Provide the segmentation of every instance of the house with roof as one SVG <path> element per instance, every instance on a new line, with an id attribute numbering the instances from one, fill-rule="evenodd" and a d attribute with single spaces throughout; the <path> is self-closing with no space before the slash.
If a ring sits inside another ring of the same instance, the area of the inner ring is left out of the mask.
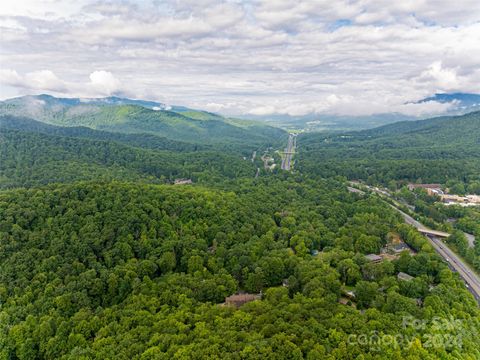
<path id="1" fill-rule="evenodd" d="M 261 294 L 253 294 L 245 293 L 243 294 L 235 294 L 225 298 L 225 305 L 229 306 L 233 306 L 237 308 L 238 308 L 246 303 L 257 300 L 261 300 Z"/>
<path id="2" fill-rule="evenodd" d="M 403 272 L 399 272 L 397 276 L 398 279 L 404 281 L 410 281 L 414 279 L 414 277 L 410 276 L 410 275 Z"/>
<path id="3" fill-rule="evenodd" d="M 382 257 L 376 254 L 367 254 L 369 255 L 365 255 L 365 258 L 370 261 L 376 263 L 380 262 L 384 259 Z"/>

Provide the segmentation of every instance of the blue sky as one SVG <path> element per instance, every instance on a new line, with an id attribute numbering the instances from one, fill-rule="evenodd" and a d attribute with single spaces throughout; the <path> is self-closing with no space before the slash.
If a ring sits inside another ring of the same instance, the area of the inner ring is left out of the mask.
<path id="1" fill-rule="evenodd" d="M 54 95 L 92 97 L 114 95 L 142 98 L 183 105 L 234 115 L 243 114 L 267 115 L 274 114 L 304 115 L 309 113 L 353 115 L 394 112 L 423 116 L 442 112 L 448 104 L 429 103 L 415 104 L 411 102 L 435 93 L 456 91 L 480 93 L 480 2 L 476 0 L 406 0 L 395 2 L 384 0 L 289 1 L 281 0 L 236 1 L 190 0 L 154 1 L 17 0 L 1 2 L 0 10 L 0 97 L 5 98 L 27 94 L 49 93 Z"/>

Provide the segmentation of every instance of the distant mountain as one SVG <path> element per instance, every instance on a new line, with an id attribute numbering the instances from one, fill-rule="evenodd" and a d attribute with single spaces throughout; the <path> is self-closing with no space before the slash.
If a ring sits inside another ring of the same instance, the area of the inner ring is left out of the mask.
<path id="1" fill-rule="evenodd" d="M 469 144 L 480 148 L 480 111 L 470 113 L 457 116 L 445 116 L 416 121 L 403 121 L 360 132 L 357 135 L 364 138 L 384 138 L 389 137 L 399 139 L 410 137 L 417 139 L 419 145 L 424 146 L 427 144 L 434 144 L 438 146 Z"/>
<path id="2" fill-rule="evenodd" d="M 155 102 L 114 97 L 91 99 L 67 98 L 58 98 L 48 95 L 25 96 L 0 102 L 0 115 L 7 115 L 21 117 L 26 117 L 52 125 L 80 127 L 81 126 L 111 132 L 151 134 L 173 140 L 203 144 L 219 144 L 240 145 L 250 147 L 270 145 L 285 138 L 287 134 L 282 130 L 257 122 L 246 122 L 225 118 L 220 115 L 183 107 L 169 106 Z"/>
<path id="3" fill-rule="evenodd" d="M 292 116 L 285 114 L 275 114 L 262 116 L 248 115 L 242 116 L 245 118 L 255 119 L 257 121 L 261 121 L 271 125 L 280 127 L 284 129 L 295 130 L 340 132 L 344 131 L 369 129 L 400 121 L 417 119 L 418 118 L 397 113 L 377 114 L 366 116 L 328 115 L 314 113 L 301 116 Z"/>
<path id="4" fill-rule="evenodd" d="M 285 129 L 292 129 L 312 131 L 328 131 L 340 132 L 354 130 L 370 129 L 401 121 L 414 121 L 419 120 L 419 117 L 394 112 L 360 116 L 354 116 L 315 114 L 313 113 L 300 116 L 291 116 L 287 114 L 272 114 L 259 116 L 249 115 L 243 116 L 259 121 L 263 121 L 274 126 L 278 126 Z M 411 103 L 415 104 L 419 104 L 427 102 L 452 103 L 446 112 L 438 115 L 459 115 L 480 110 L 480 94 L 458 93 L 440 93 Z"/>
<path id="5" fill-rule="evenodd" d="M 453 107 L 448 112 L 455 112 L 459 111 L 466 112 L 470 112 L 480 110 L 480 94 L 458 93 L 438 93 L 433 96 L 422 99 L 416 103 L 422 103 L 426 102 L 433 101 L 441 103 L 453 103 Z"/>
<path id="6" fill-rule="evenodd" d="M 30 95 L 9 99 L 5 101 L 6 103 L 20 105 L 30 105 L 34 107 L 36 105 L 50 108 L 69 107 L 77 105 L 136 105 L 155 110 L 172 110 L 171 106 L 159 102 L 122 98 L 114 96 L 101 98 L 59 98 L 46 94 L 39 95 Z"/>
<path id="7" fill-rule="evenodd" d="M 179 113 L 197 119 L 204 119 L 221 118 L 223 117 L 206 111 L 196 110 L 182 106 L 169 105 L 159 102 L 135 99 L 123 98 L 113 96 L 101 98 L 59 98 L 46 94 L 40 95 L 30 95 L 9 99 L 2 102 L 3 106 L 8 105 L 10 112 L 14 113 L 16 108 L 23 113 L 17 115 L 36 117 L 41 116 L 50 116 L 49 111 L 56 112 L 63 110 L 68 111 L 68 109 L 75 107 L 81 107 L 84 111 L 97 107 L 128 105 L 138 106 L 155 111 L 160 111 L 164 110 Z"/>
<path id="8" fill-rule="evenodd" d="M 332 134 L 312 133 L 303 135 L 299 140 L 304 147 L 310 150 L 316 148 L 341 150 L 346 150 L 345 156 L 356 158 L 366 155 L 379 158 L 386 154 L 390 155 L 396 152 L 395 157 L 400 158 L 415 152 L 418 157 L 421 149 L 422 156 L 433 158 L 436 151 L 440 151 L 438 157 L 447 156 L 447 152 L 440 153 L 444 150 L 448 150 L 448 155 L 457 154 L 459 158 L 470 156 L 478 156 L 480 152 L 480 111 L 457 116 L 447 116 L 415 121 L 403 121 L 368 130 L 346 132 L 339 134 Z M 357 148 L 364 153 L 358 152 Z"/>

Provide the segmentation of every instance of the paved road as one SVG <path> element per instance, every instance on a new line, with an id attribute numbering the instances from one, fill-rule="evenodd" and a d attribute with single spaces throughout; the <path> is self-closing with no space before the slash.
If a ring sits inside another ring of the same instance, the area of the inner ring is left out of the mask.
<path id="1" fill-rule="evenodd" d="M 432 236 L 427 236 L 437 253 L 446 260 L 451 268 L 458 272 L 468 286 L 468 288 L 479 303 L 480 301 L 480 277 L 470 269 L 470 267 L 458 256 L 443 243 L 439 238 Z M 398 211 L 402 215 L 405 220 L 405 222 L 419 229 L 429 229 L 427 227 L 410 216 L 392 205 L 392 207 Z"/>
<path id="2" fill-rule="evenodd" d="M 421 223 L 409 215 L 405 213 L 401 210 L 392 205 L 389 205 L 393 208 L 399 212 L 403 217 L 406 223 L 415 227 L 418 229 L 429 229 Z"/>
<path id="3" fill-rule="evenodd" d="M 428 237 L 436 251 L 448 262 L 449 262 L 449 266 L 458 272 L 468 286 L 468 288 L 474 296 L 479 303 L 480 301 L 480 278 L 451 250 L 439 239 L 435 237 Z"/>
<path id="4" fill-rule="evenodd" d="M 451 250 L 439 239 L 433 236 L 426 236 L 436 251 L 443 259 L 449 263 L 450 268 L 458 272 L 467 285 L 468 289 L 474 296 L 476 300 L 480 303 L 480 277 L 474 272 L 470 268 L 462 259 Z M 402 215 L 406 223 L 412 225 L 418 229 L 429 230 L 429 228 L 402 211 L 395 206 L 390 204 L 392 207 Z M 390 194 L 383 190 L 365 185 L 365 187 L 380 194 L 390 196 Z"/>
<path id="5" fill-rule="evenodd" d="M 289 134 L 288 142 L 287 147 L 284 152 L 284 157 L 282 161 L 281 167 L 283 170 L 287 170 L 287 171 L 291 169 L 291 163 L 293 155 L 296 145 L 296 135 L 292 134 Z"/>
<path id="6" fill-rule="evenodd" d="M 391 197 L 390 193 L 384 190 L 382 190 L 376 187 L 372 187 L 367 185 L 362 185 L 369 189 L 373 191 L 386 196 Z M 475 245 L 475 240 L 476 240 L 474 235 L 467 233 L 464 232 L 464 234 L 467 239 L 469 246 L 473 248 Z M 418 224 L 420 224 L 420 228 L 424 227 L 422 228 L 429 229 L 425 227 L 421 224 L 417 222 L 418 223 L 415 225 L 418 229 L 419 225 Z"/>

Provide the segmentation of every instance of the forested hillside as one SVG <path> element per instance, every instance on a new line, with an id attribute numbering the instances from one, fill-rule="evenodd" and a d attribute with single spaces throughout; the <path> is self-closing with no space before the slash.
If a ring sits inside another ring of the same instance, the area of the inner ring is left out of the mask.
<path id="1" fill-rule="evenodd" d="M 179 152 L 166 150 L 156 151 L 132 147 L 112 141 L 105 141 L 52 135 L 0 128 L 0 187 L 34 186 L 54 182 L 67 182 L 98 179 L 109 180 L 137 180 L 160 183 L 171 182 L 177 178 L 187 177 L 195 181 L 203 181 L 214 183 L 225 179 L 246 176 L 254 177 L 255 171 L 253 164 L 244 160 L 240 155 L 216 151 Z"/>
<path id="2" fill-rule="evenodd" d="M 416 141 L 421 141 L 428 145 L 435 145 L 470 144 L 479 144 L 480 111 L 459 116 L 441 117 L 416 121 L 403 121 L 369 130 L 362 131 L 360 134 L 366 136 L 399 136 L 403 137 L 407 135 L 413 136 Z"/>
<path id="3" fill-rule="evenodd" d="M 111 98 L 99 99 L 61 99 L 46 95 L 20 97 L 0 102 L 0 115 L 7 115 L 21 117 L 27 117 L 53 125 L 66 126 L 81 126 L 113 132 L 144 134 L 151 134 L 175 140 L 195 143 L 251 146 L 255 148 L 266 144 L 277 145 L 286 138 L 286 132 L 277 128 L 271 127 L 258 122 L 243 122 L 227 119 L 219 115 L 180 107 L 174 107 L 167 111 L 165 105 L 161 108 L 153 106 L 151 102 L 126 99 Z"/>
<path id="4" fill-rule="evenodd" d="M 208 146 L 195 143 L 191 143 L 178 141 L 150 134 L 140 133 L 142 134 L 130 134 L 115 132 L 109 132 L 96 130 L 86 127 L 64 127 L 51 125 L 28 118 L 4 115 L 0 117 L 0 129 L 11 129 L 29 132 L 69 137 L 83 138 L 95 140 L 102 140 L 113 141 L 136 147 L 158 150 L 187 151 L 194 151 L 212 148 Z"/>
<path id="5" fill-rule="evenodd" d="M 239 181 L 223 190 L 115 183 L 84 183 L 0 192 L 0 279 L 0 357 L 7 359 L 223 359 L 284 358 L 333 359 L 476 358 L 480 356 L 478 345 L 479 311 L 474 299 L 432 250 L 425 239 L 400 223 L 398 217 L 387 205 L 376 199 L 347 193 L 342 184 L 331 181 L 308 181 L 301 177 L 269 178 Z M 420 252 L 415 256 L 404 254 L 394 262 L 368 263 L 363 255 L 383 245 L 393 230 Z M 220 306 L 226 296 L 240 290 L 263 293 L 262 299 L 249 303 L 238 309 Z M 338 303 L 346 287 L 356 291 L 356 306 Z M 376 337 L 395 336 L 397 343 L 360 341 L 360 334 L 370 340 L 373 333 Z M 413 282 L 403 282 L 395 277 L 399 270 L 416 277 Z M 440 346 L 428 346 L 433 336 L 443 341 Z M 439 327 L 435 315 L 452 322 Z M 424 322 L 422 327 L 410 325 L 413 318 Z M 312 249 L 323 251 L 317 256 L 309 255 Z"/>
<path id="6" fill-rule="evenodd" d="M 323 176 L 343 175 L 351 179 L 361 179 L 376 183 L 388 184 L 392 180 L 400 183 L 410 181 L 446 183 L 451 180 L 469 184 L 480 181 L 480 111 L 461 116 L 440 118 L 412 122 L 402 122 L 370 130 L 341 134 L 305 134 L 300 137 L 301 150 L 299 154 L 299 170 Z"/>

